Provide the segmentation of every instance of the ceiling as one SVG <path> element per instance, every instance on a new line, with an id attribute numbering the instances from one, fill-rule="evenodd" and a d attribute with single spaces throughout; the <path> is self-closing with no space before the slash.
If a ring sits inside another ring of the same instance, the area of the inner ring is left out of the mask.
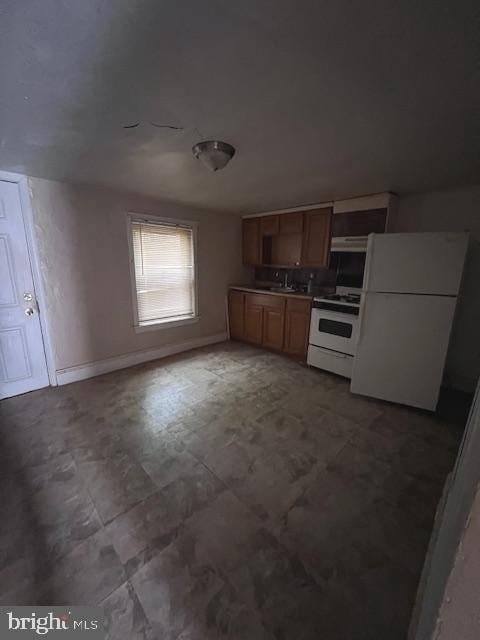
<path id="1" fill-rule="evenodd" d="M 101 184 L 221 211 L 246 213 L 390 190 L 405 193 L 480 182 L 480 11 L 478 2 L 435 0 L 354 2 L 346 0 L 242 0 L 238 2 L 185 0 L 4 0 L 0 9 L 0 168 L 52 179 Z M 213 174 L 192 156 L 191 147 L 201 139 L 222 139 L 236 146 L 237 154 L 225 170 Z M 151 127 L 149 121 L 183 127 L 180 131 Z M 122 127 L 139 121 L 144 124 L 131 130 Z"/>

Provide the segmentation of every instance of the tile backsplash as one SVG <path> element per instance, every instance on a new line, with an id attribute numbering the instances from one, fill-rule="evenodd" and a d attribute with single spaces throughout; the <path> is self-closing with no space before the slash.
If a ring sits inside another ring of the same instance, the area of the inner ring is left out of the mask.
<path id="1" fill-rule="evenodd" d="M 290 269 L 267 267 L 256 267 L 254 277 L 256 282 L 283 283 L 285 278 L 285 273 L 288 273 L 288 283 L 297 285 L 299 288 L 307 285 L 311 274 L 313 274 L 312 283 L 315 288 L 322 287 L 335 287 L 336 273 L 333 271 L 326 269 L 300 268 Z"/>

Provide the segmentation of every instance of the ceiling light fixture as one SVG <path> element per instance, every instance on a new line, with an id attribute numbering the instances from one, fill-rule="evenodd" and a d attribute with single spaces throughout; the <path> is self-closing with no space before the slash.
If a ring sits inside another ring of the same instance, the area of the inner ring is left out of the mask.
<path id="1" fill-rule="evenodd" d="M 213 171 L 216 171 L 224 168 L 235 154 L 235 148 L 230 144 L 220 141 L 206 141 L 198 143 L 192 148 L 193 155 L 203 163 L 207 167 Z"/>

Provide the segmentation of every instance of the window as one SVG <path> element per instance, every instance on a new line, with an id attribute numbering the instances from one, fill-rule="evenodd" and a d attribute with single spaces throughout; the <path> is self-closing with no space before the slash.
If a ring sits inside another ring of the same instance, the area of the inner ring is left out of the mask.
<path id="1" fill-rule="evenodd" d="M 191 223 L 178 223 L 174 221 L 144 219 L 129 217 L 132 279 L 136 325 L 140 328 L 156 327 L 154 326 L 187 323 L 196 320 L 195 252 L 195 225 Z"/>

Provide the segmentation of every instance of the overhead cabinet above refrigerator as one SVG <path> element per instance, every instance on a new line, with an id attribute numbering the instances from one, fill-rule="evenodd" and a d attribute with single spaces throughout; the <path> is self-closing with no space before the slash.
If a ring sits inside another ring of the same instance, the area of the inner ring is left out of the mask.
<path id="1" fill-rule="evenodd" d="M 352 392 L 435 411 L 439 394 L 468 242 L 468 233 L 422 233 L 418 234 L 373 234 L 369 237 L 359 325 L 359 339 L 353 367 L 351 386 Z"/>
<path id="2" fill-rule="evenodd" d="M 396 196 L 390 193 L 384 193 L 334 202 L 332 224 L 331 252 L 366 252 L 368 234 L 375 233 L 385 233 L 388 228 L 388 222 L 390 215 L 395 209 L 397 200 Z"/>

